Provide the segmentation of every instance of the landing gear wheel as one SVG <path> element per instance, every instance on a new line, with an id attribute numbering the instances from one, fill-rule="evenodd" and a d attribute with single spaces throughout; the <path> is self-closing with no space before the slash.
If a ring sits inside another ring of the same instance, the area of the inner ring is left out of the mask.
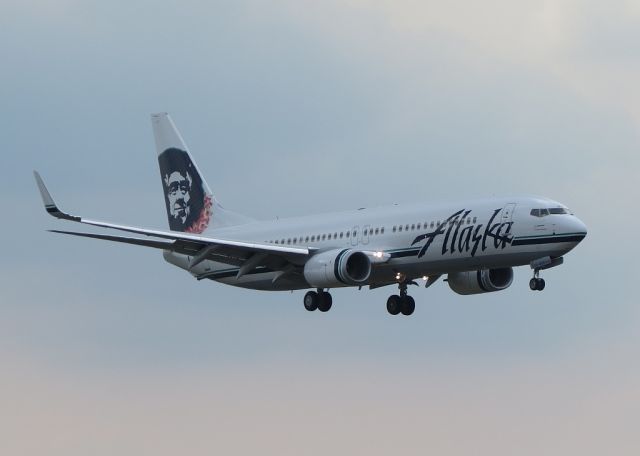
<path id="1" fill-rule="evenodd" d="M 415 310 L 415 301 L 411 296 L 407 295 L 402 300 L 401 311 L 403 315 L 408 316 L 413 314 Z"/>
<path id="2" fill-rule="evenodd" d="M 307 311 L 315 311 L 318 307 L 318 305 L 320 300 L 317 292 L 313 291 L 310 291 L 305 294 L 303 302 L 304 302 L 304 306 Z"/>
<path id="3" fill-rule="evenodd" d="M 537 280 L 536 278 L 532 278 L 529 283 L 530 290 L 535 291 L 537 290 Z"/>
<path id="4" fill-rule="evenodd" d="M 318 310 L 322 312 L 326 312 L 331 309 L 332 305 L 332 297 L 330 293 L 322 291 L 322 292 L 318 293 L 319 300 L 317 306 Z"/>
<path id="5" fill-rule="evenodd" d="M 545 289 L 546 284 L 544 279 L 535 277 L 530 280 L 529 285 L 531 290 L 536 291 L 541 291 Z"/>
<path id="6" fill-rule="evenodd" d="M 402 303 L 402 299 L 397 295 L 393 295 L 388 298 L 387 303 L 387 310 L 389 314 L 393 315 L 397 315 L 401 311 Z"/>

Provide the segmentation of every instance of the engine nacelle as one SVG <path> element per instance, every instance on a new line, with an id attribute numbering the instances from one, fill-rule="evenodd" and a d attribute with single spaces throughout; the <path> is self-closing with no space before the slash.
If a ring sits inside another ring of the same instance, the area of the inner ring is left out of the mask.
<path id="1" fill-rule="evenodd" d="M 372 266 L 371 260 L 368 255 L 358 250 L 344 249 L 338 249 L 317 254 L 311 257 L 304 266 L 304 276 L 309 285 L 316 288 L 325 288 L 345 286 L 352 286 L 365 285 L 371 274 Z"/>
<path id="2" fill-rule="evenodd" d="M 507 268 L 487 269 L 475 271 L 459 272 L 448 274 L 448 283 L 451 289 L 458 294 L 465 295 L 476 294 L 503 290 L 509 287 L 513 281 L 513 268 Z"/>

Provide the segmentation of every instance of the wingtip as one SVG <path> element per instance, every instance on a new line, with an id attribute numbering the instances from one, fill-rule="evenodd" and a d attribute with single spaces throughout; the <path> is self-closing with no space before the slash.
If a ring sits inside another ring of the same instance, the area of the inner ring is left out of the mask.
<path id="1" fill-rule="evenodd" d="M 34 169 L 33 173 L 46 211 L 51 215 L 57 218 L 79 221 L 81 219 L 78 217 L 72 216 L 61 211 L 58 207 L 53 199 L 42 178 L 38 172 Z"/>
<path id="2" fill-rule="evenodd" d="M 33 173 L 44 205 L 47 210 L 50 208 L 55 208 L 56 205 L 41 176 L 35 169 Z"/>

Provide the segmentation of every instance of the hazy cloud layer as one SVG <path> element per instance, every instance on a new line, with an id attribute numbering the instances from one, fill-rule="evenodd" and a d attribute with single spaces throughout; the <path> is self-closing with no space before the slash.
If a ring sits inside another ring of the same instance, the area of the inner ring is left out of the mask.
<path id="1" fill-rule="evenodd" d="M 640 9 L 636 2 L 555 1 L 529 2 L 334 1 L 316 2 L 283 1 L 183 2 L 173 5 L 147 1 L 119 3 L 32 0 L 0 4 L 0 112 L 5 180 L 0 267 L 1 454 L 255 453 L 280 454 L 360 453 L 521 454 L 636 454 L 634 426 L 640 411 L 638 356 L 640 317 L 634 296 L 638 274 L 635 203 L 640 124 Z M 560 268 L 545 272 L 548 286 L 543 295 L 528 292 L 529 270 L 517 271 L 514 286 L 502 293 L 472 297 L 458 297 L 443 284 L 413 291 L 419 306 L 411 319 L 389 318 L 383 305 L 390 290 L 336 290 L 330 314 L 308 314 L 301 306 L 302 293 L 260 293 L 196 281 L 145 249 L 55 236 L 44 229 L 69 226 L 44 215 L 30 172 L 39 169 L 63 207 L 86 216 L 162 228 L 166 224 L 148 115 L 156 111 L 170 111 L 216 194 L 228 207 L 263 218 L 384 204 L 518 193 L 542 194 L 566 203 L 589 225 L 589 236 Z"/>

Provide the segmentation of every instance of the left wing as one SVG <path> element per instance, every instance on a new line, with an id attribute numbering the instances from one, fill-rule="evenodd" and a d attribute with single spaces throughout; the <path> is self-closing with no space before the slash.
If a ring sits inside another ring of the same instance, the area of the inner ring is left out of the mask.
<path id="1" fill-rule="evenodd" d="M 314 253 L 315 249 L 303 247 L 288 247 L 268 244 L 207 237 L 179 232 L 154 230 L 93 220 L 69 214 L 61 211 L 51 196 L 40 175 L 34 170 L 34 176 L 46 210 L 51 215 L 57 218 L 99 227 L 123 231 L 158 239 L 150 239 L 56 230 L 51 232 L 138 245 L 181 253 L 192 257 L 190 267 L 192 268 L 207 259 L 240 267 L 242 275 L 258 266 L 267 264 L 276 269 L 283 269 L 290 265 L 303 265 L 309 257 Z"/>

